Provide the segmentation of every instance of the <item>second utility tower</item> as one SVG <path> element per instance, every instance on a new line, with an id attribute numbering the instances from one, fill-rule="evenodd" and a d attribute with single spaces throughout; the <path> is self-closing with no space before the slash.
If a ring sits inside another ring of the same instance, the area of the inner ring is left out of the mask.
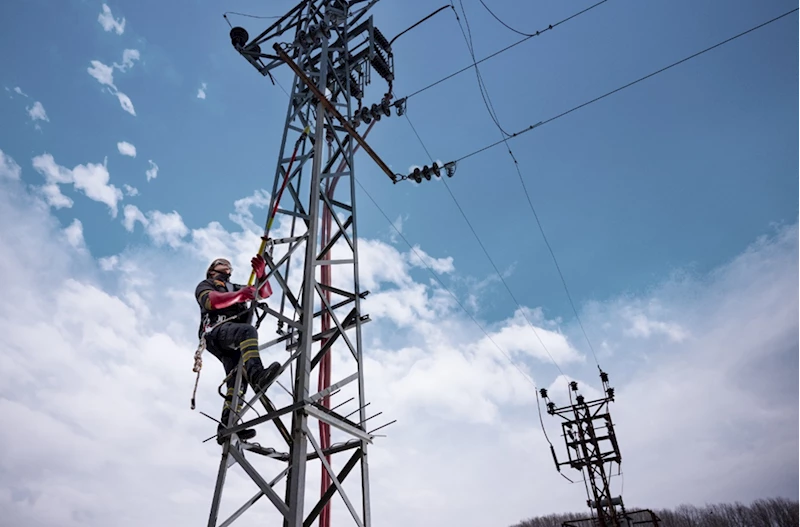
<path id="1" fill-rule="evenodd" d="M 360 146 L 394 183 L 398 179 L 355 130 L 361 122 L 368 124 L 391 114 L 390 95 L 394 75 L 390 44 L 366 15 L 377 0 L 351 3 L 346 0 L 304 0 L 252 40 L 242 27 L 233 27 L 230 34 L 233 47 L 265 77 L 277 67 L 289 66 L 294 75 L 261 250 L 275 294 L 265 303 L 259 303 L 259 326 L 264 316 L 277 321 L 278 337 L 259 348 L 289 352 L 282 369 L 292 377 L 289 403 L 278 408 L 266 394 L 260 398 L 268 413 L 245 422 L 225 424 L 223 451 L 208 526 L 228 526 L 264 496 L 280 514 L 284 527 L 309 527 L 319 518 L 322 527 L 329 525 L 331 499 L 338 494 L 355 526 L 371 526 L 368 448 L 378 427 L 368 432 L 365 397 L 361 326 L 370 319 L 361 311 L 361 301 L 368 293 L 360 289 L 354 154 Z M 236 462 L 259 488 L 258 493 L 243 504 L 228 520 L 218 523 L 226 472 Z M 278 431 L 279 443 L 266 447 L 235 440 L 238 431 L 272 421 Z M 369 105 L 363 101 L 367 84 L 381 78 L 388 83 L 386 95 Z M 316 498 L 308 488 L 307 467 L 311 462 L 321 464 L 321 485 Z M 335 411 L 349 400 L 331 408 L 331 398 L 341 391 L 352 393 L 356 408 L 347 414 Z M 268 468 L 258 468 L 246 458 L 245 453 L 259 455 Z M 335 380 L 330 366 L 333 355 L 337 362 Z M 360 484 L 352 485 L 352 474 L 360 474 Z M 286 483 L 283 497 L 273 488 Z M 252 407 L 248 404 L 238 415 L 241 419 Z M 318 374 L 316 389 L 312 385 L 312 373 Z M 280 419 L 292 418 L 288 429 Z M 306 500 L 317 503 L 306 510 Z M 332 441 L 331 429 L 335 430 L 337 442 Z"/>
<path id="2" fill-rule="evenodd" d="M 600 527 L 621 527 L 624 514 L 624 509 L 621 496 L 611 497 L 610 476 L 612 463 L 621 464 L 621 455 L 614 428 L 608 408 L 609 403 L 614 401 L 614 388 L 609 386 L 608 374 L 601 370 L 600 375 L 604 392 L 603 397 L 588 402 L 578 391 L 578 383 L 574 381 L 569 383 L 571 405 L 558 408 L 548 397 L 547 389 L 541 389 L 540 394 L 546 402 L 548 413 L 563 418 L 562 429 L 567 449 L 568 461 L 559 462 L 551 445 L 551 449 L 558 471 L 564 464 L 585 474 L 588 496 L 587 505 L 596 512 L 596 525 Z"/>

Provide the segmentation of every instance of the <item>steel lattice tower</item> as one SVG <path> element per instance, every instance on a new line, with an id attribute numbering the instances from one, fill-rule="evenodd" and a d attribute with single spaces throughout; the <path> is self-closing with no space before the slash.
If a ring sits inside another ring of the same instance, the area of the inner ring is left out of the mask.
<path id="1" fill-rule="evenodd" d="M 338 492 L 357 526 L 371 526 L 368 451 L 376 429 L 368 432 L 365 398 L 361 325 L 370 319 L 361 312 L 361 301 L 368 293 L 360 289 L 356 212 L 354 155 L 359 145 L 395 183 L 397 179 L 354 128 L 391 114 L 390 98 L 393 67 L 390 45 L 365 14 L 378 1 L 304 0 L 253 40 L 242 27 L 232 28 L 230 35 L 235 49 L 265 77 L 274 69 L 286 65 L 295 73 L 288 106 L 261 253 L 267 261 L 268 278 L 275 292 L 268 302 L 256 302 L 257 328 L 266 317 L 277 322 L 279 336 L 258 348 L 285 349 L 289 358 L 283 363 L 281 379 L 287 370 L 292 379 L 289 404 L 278 408 L 273 402 L 272 387 L 252 400 L 225 426 L 222 456 L 208 526 L 228 526 L 264 495 L 284 519 L 285 527 L 309 527 L 319 516 L 321 526 L 330 525 L 329 501 Z M 260 489 L 225 522 L 217 523 L 227 469 L 236 462 Z M 269 421 L 276 427 L 282 444 L 268 448 L 238 440 L 237 432 Z M 306 514 L 307 486 L 307 464 L 320 460 L 322 476 L 319 500 Z M 361 101 L 374 73 L 390 84 L 385 96 L 370 106 Z M 358 408 L 347 416 L 336 412 L 329 399 L 341 390 L 352 390 Z M 246 458 L 245 453 L 260 455 L 272 468 L 274 476 L 270 480 Z M 349 496 L 342 483 L 353 472 L 360 473 L 360 496 Z M 246 420 L 245 415 L 259 400 L 267 414 Z M 237 406 L 242 367 L 238 368 L 232 406 Z M 331 357 L 337 349 L 337 380 L 331 381 Z M 331 427 L 345 439 L 331 445 Z M 281 497 L 272 487 L 285 481 L 285 496 Z M 272 226 L 285 228 L 280 237 L 273 237 Z M 318 375 L 317 391 L 312 391 L 312 372 Z M 280 418 L 292 416 L 289 428 Z M 272 40 L 271 51 L 263 51 Z M 395 103 L 399 114 L 403 105 Z"/>
<path id="2" fill-rule="evenodd" d="M 548 398 L 547 389 L 541 389 L 540 394 L 546 402 L 548 414 L 562 417 L 562 430 L 569 461 L 559 462 L 553 447 L 551 449 L 558 471 L 565 464 L 585 475 L 588 496 L 587 505 L 596 512 L 595 524 L 601 527 L 620 527 L 626 514 L 621 496 L 612 497 L 610 486 L 611 464 L 621 465 L 621 455 L 614 428 L 608 408 L 609 403 L 614 401 L 614 388 L 610 387 L 608 375 L 601 370 L 600 375 L 604 391 L 604 397 L 587 402 L 584 396 L 578 393 L 578 383 L 574 381 L 569 383 L 571 405 L 558 408 Z"/>

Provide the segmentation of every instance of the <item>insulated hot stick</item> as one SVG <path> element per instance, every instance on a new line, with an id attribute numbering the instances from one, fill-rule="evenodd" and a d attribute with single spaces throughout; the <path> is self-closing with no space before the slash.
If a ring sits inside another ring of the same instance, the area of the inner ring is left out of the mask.
<path id="1" fill-rule="evenodd" d="M 307 126 L 296 142 L 295 146 L 280 189 L 276 197 L 273 209 L 270 212 L 267 222 L 264 235 L 258 251 L 259 256 L 264 253 L 269 233 L 277 211 L 282 194 L 287 185 L 291 173 L 291 169 L 302 141 L 310 132 L 310 126 Z M 248 285 L 252 285 L 255 278 L 255 273 L 253 270 L 248 281 Z"/>

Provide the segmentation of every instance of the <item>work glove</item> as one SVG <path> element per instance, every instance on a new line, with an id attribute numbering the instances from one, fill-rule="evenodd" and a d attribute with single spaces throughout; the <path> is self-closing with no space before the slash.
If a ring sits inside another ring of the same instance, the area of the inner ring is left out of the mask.
<path id="1" fill-rule="evenodd" d="M 243 302 L 251 300 L 255 297 L 255 293 L 256 289 L 252 286 L 247 286 L 237 291 L 238 295 L 238 301 Z"/>
<path id="2" fill-rule="evenodd" d="M 260 254 L 251 259 L 252 268 L 256 275 L 259 280 L 265 276 L 265 269 L 266 263 L 262 255 Z"/>

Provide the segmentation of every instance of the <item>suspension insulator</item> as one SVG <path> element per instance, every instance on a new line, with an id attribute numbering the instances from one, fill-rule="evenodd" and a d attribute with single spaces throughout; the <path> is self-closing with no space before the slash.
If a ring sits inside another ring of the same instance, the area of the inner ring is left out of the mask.
<path id="1" fill-rule="evenodd" d="M 378 28 L 374 28 L 373 33 L 375 41 L 378 45 L 388 52 L 391 52 L 390 43 Z"/>
<path id="2" fill-rule="evenodd" d="M 363 95 L 358 81 L 355 76 L 351 72 L 350 77 L 350 91 L 351 95 L 357 99 L 361 99 Z"/>
<path id="3" fill-rule="evenodd" d="M 383 98 L 380 104 L 380 108 L 382 112 L 383 112 L 386 117 L 391 116 L 391 106 L 388 98 Z"/>
<path id="4" fill-rule="evenodd" d="M 261 49 L 259 45 L 255 44 L 244 52 L 251 56 L 254 60 L 258 60 L 260 59 Z"/>
<path id="5" fill-rule="evenodd" d="M 362 121 L 366 124 L 370 124 L 372 120 L 372 116 L 368 108 L 366 106 L 362 108 L 360 112 Z"/>
<path id="6" fill-rule="evenodd" d="M 440 178 L 441 176 L 440 167 L 437 162 L 432 165 L 432 170 L 434 174 L 437 178 Z"/>
<path id="7" fill-rule="evenodd" d="M 231 41 L 233 46 L 238 49 L 242 47 L 246 44 L 249 39 L 248 32 L 243 28 L 238 26 L 231 29 L 230 34 Z"/>
<path id="8" fill-rule="evenodd" d="M 303 30 L 299 30 L 297 33 L 295 41 L 295 45 L 301 47 L 305 47 L 306 37 L 306 32 Z"/>
<path id="9" fill-rule="evenodd" d="M 411 174 L 411 178 L 418 183 L 421 183 L 422 179 L 421 172 L 419 168 L 415 168 Z"/>
<path id="10" fill-rule="evenodd" d="M 380 107 L 376 104 L 372 104 L 370 111 L 370 113 L 372 116 L 376 121 L 380 121 L 382 117 L 382 112 L 380 111 Z"/>
<path id="11" fill-rule="evenodd" d="M 370 62 L 375 70 L 382 78 L 388 82 L 393 82 L 394 77 L 388 64 L 387 60 L 380 51 L 376 49 L 376 52 L 370 61 Z"/>

